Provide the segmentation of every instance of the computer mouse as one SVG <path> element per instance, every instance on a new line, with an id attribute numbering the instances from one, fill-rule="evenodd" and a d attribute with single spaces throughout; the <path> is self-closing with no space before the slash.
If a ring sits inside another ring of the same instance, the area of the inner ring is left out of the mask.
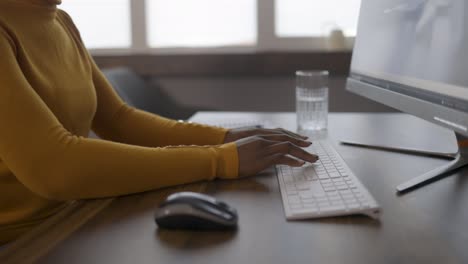
<path id="1" fill-rule="evenodd" d="M 160 205 L 155 214 L 155 221 L 160 228 L 173 229 L 204 230 L 216 230 L 233 229 L 237 228 L 238 217 L 236 209 L 210 196 L 198 193 L 188 192 L 179 192 L 171 195 Z"/>

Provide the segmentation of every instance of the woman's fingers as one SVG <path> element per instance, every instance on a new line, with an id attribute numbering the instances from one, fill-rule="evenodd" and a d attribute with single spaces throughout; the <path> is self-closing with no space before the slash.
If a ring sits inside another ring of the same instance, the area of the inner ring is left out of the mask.
<path id="1" fill-rule="evenodd" d="M 304 140 L 300 138 L 294 137 L 284 134 L 271 134 L 267 135 L 259 135 L 259 137 L 269 141 L 273 141 L 274 143 L 285 142 L 290 142 L 298 146 L 303 147 L 307 147 L 311 145 L 313 143 L 312 142 Z"/>
<path id="2" fill-rule="evenodd" d="M 279 154 L 286 155 L 290 155 L 296 158 L 312 163 L 316 162 L 319 158 L 318 156 L 310 153 L 299 147 L 295 145 L 290 142 L 283 142 L 271 145 L 266 148 L 266 152 L 265 154 L 269 156 Z"/>
<path id="3" fill-rule="evenodd" d="M 272 165 L 279 164 L 283 164 L 296 167 L 304 165 L 304 161 L 312 163 L 317 161 L 318 156 L 307 152 L 301 147 L 308 147 L 311 143 L 292 136 L 281 134 L 272 134 L 274 135 L 255 136 L 241 139 L 236 141 L 239 160 L 239 176 L 246 176 L 253 175 Z"/>
<path id="4" fill-rule="evenodd" d="M 292 137 L 299 138 L 304 140 L 308 138 L 307 136 L 303 136 L 285 129 L 281 128 L 278 128 L 274 129 L 258 129 L 259 133 L 262 134 L 283 134 L 288 135 Z"/>
<path id="5" fill-rule="evenodd" d="M 289 135 L 297 137 L 304 139 L 306 139 L 309 137 L 301 135 L 290 131 L 282 128 L 276 128 L 278 129 L 274 129 L 276 130 Z"/>
<path id="6" fill-rule="evenodd" d="M 281 155 L 275 159 L 274 164 L 278 164 L 287 165 L 293 167 L 300 167 L 304 165 L 305 163 L 306 162 L 290 157 L 292 156 L 285 155 Z"/>

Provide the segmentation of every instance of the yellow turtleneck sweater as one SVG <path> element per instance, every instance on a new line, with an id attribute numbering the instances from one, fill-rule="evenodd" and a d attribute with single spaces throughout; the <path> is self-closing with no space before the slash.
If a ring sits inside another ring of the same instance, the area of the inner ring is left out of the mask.
<path id="1" fill-rule="evenodd" d="M 55 7 L 61 0 L 0 0 L 0 244 L 16 238 L 62 208 L 68 200 L 116 196 L 202 180 L 238 177 L 238 158 L 235 143 L 223 144 L 226 130 L 194 124 L 176 122 L 129 107 L 117 96 L 84 47 L 77 30 L 69 16 Z M 92 128 L 104 140 L 88 139 L 87 135 Z"/>

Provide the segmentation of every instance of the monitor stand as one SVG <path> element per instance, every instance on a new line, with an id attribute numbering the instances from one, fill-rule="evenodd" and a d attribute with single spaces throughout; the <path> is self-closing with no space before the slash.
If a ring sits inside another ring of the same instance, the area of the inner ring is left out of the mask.
<path id="1" fill-rule="evenodd" d="M 398 193 L 403 193 L 439 179 L 456 170 L 467 165 L 468 165 L 468 138 L 457 133 L 455 133 L 458 144 L 458 153 L 454 154 L 450 153 L 434 152 L 409 148 L 399 147 L 394 147 L 382 145 L 374 145 L 350 141 L 342 141 L 343 144 L 376 149 L 399 152 L 408 154 L 430 156 L 451 159 L 449 163 L 412 179 L 397 186 L 396 189 Z"/>

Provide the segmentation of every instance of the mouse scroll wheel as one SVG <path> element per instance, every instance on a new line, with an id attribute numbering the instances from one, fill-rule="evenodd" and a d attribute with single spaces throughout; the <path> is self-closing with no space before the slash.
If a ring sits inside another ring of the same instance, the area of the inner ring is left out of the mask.
<path id="1" fill-rule="evenodd" d="M 230 212 L 230 214 L 235 215 L 237 213 L 235 209 L 227 204 L 223 202 L 218 202 L 218 205 L 223 208 Z"/>
<path id="2" fill-rule="evenodd" d="M 220 206 L 225 208 L 229 208 L 229 207 L 226 203 L 219 201 L 218 200 L 218 205 L 220 205 Z"/>

